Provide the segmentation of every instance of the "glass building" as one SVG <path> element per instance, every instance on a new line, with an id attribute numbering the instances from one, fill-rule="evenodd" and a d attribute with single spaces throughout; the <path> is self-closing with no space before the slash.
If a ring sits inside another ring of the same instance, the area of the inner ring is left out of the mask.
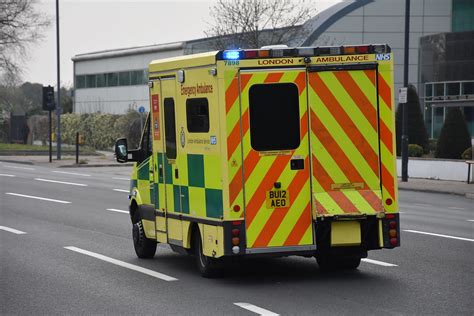
<path id="1" fill-rule="evenodd" d="M 437 138 L 442 128 L 447 108 L 453 106 L 460 106 L 464 113 L 471 136 L 474 137 L 474 0 L 452 0 L 452 32 L 424 36 L 420 38 L 419 63 L 419 90 L 423 101 L 426 127 L 431 138 Z"/>

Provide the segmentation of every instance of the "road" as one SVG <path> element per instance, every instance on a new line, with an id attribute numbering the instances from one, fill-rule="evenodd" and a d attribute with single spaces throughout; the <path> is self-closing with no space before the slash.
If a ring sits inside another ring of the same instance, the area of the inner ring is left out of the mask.
<path id="1" fill-rule="evenodd" d="M 222 278 L 204 279 L 198 275 L 193 258 L 174 253 L 165 245 L 159 245 L 154 260 L 141 260 L 135 257 L 131 236 L 131 224 L 126 213 L 129 167 L 75 168 L 51 168 L 8 163 L 0 163 L 0 243 L 1 248 L 0 303 L 0 314 L 88 314 L 231 315 L 279 314 L 283 315 L 374 314 L 427 314 L 472 315 L 474 308 L 474 210 L 472 200 L 457 196 L 400 191 L 402 238 L 402 246 L 394 250 L 371 251 L 368 261 L 363 262 L 357 271 L 328 273 L 320 272 L 314 259 L 295 257 L 251 260 L 235 267 Z"/>

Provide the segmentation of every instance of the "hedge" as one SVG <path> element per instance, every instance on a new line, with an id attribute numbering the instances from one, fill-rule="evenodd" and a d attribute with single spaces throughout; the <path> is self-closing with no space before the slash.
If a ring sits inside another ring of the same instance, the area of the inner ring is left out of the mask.
<path id="1" fill-rule="evenodd" d="M 124 115 L 106 114 L 102 113 L 82 114 L 77 114 L 73 113 L 61 115 L 61 139 L 63 144 L 75 144 L 77 131 L 84 136 L 85 141 L 84 145 L 100 150 L 108 150 L 112 149 L 116 139 L 123 137 L 127 138 L 130 148 L 137 148 L 141 133 L 141 115 L 133 110 Z M 44 144 L 48 139 L 48 121 L 47 116 L 36 116 L 29 118 L 33 126 L 34 140 L 42 140 Z M 53 116 L 53 133 L 56 133 L 56 118 Z"/>

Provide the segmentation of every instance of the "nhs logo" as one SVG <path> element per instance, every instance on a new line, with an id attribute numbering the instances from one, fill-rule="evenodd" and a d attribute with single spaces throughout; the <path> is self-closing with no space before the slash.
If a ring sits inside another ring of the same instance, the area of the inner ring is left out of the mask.
<path id="1" fill-rule="evenodd" d="M 376 61 L 387 61 L 391 59 L 390 53 L 386 53 L 388 54 L 376 54 Z"/>

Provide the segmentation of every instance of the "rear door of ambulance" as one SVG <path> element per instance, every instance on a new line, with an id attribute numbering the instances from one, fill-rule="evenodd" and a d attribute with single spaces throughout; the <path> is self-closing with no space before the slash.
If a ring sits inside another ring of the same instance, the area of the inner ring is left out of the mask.
<path id="1" fill-rule="evenodd" d="M 306 81 L 306 68 L 285 69 L 241 70 L 239 77 L 242 133 L 243 167 L 243 187 L 245 199 L 245 214 L 247 253 L 285 252 L 314 249 L 311 207 L 311 201 L 309 152 L 308 113 Z"/>
<path id="2" fill-rule="evenodd" d="M 383 123 L 379 119 L 379 110 L 377 86 L 377 64 L 372 64 L 361 65 L 313 66 L 308 70 L 308 92 L 311 140 L 312 181 L 317 216 L 350 215 L 374 215 L 383 210 L 381 185 L 380 144 L 379 132 Z"/>

